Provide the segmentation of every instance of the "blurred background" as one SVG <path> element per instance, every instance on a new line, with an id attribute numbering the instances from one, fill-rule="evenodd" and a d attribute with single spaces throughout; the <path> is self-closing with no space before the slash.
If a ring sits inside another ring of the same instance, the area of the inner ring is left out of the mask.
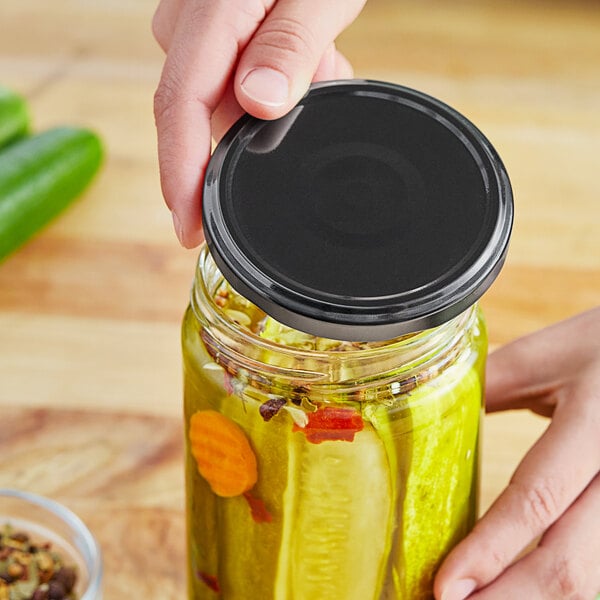
<path id="1" fill-rule="evenodd" d="M 136 588 L 139 597 L 162 599 L 183 597 L 183 498 L 179 327 L 193 274 L 196 252 L 180 249 L 160 193 L 151 102 L 164 59 L 149 30 L 155 3 L 147 0 L 3 0 L 0 9 L 0 83 L 26 96 L 36 131 L 64 123 L 92 127 L 104 139 L 107 157 L 99 177 L 80 200 L 32 241 L 0 265 L 0 485 L 20 486 L 63 500 L 85 518 L 102 543 L 107 563 L 107 598 L 119 598 Z M 483 300 L 493 347 L 599 304 L 600 298 L 600 3 L 592 1 L 370 0 L 360 18 L 339 38 L 338 45 L 354 65 L 357 77 L 388 80 L 428 92 L 460 110 L 488 136 L 506 162 L 515 193 L 516 217 L 511 247 L 504 271 Z M 486 507 L 504 486 L 520 457 L 546 426 L 546 421 L 523 412 L 486 418 L 482 508 Z"/>

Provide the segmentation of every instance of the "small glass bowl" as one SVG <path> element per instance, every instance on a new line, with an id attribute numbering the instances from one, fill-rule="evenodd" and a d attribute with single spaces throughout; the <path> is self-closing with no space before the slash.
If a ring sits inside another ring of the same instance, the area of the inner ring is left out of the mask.
<path id="1" fill-rule="evenodd" d="M 101 552 L 98 543 L 80 518 L 68 509 L 55 501 L 32 493 L 12 489 L 0 488 L 0 528 L 8 523 L 16 530 L 21 530 L 31 535 L 34 542 L 51 542 L 52 548 L 64 557 L 66 563 L 71 563 L 78 568 L 78 576 L 75 590 L 78 600 L 102 600 L 102 576 L 103 572 Z"/>

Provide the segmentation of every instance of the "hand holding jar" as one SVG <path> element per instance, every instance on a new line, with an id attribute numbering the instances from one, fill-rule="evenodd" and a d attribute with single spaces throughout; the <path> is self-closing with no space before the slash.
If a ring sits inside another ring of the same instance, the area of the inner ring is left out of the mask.
<path id="1" fill-rule="evenodd" d="M 517 409 L 528 409 L 553 419 L 547 430 L 521 462 L 509 485 L 468 537 L 453 550 L 439 571 L 436 582 L 436 597 L 445 600 L 500 600 L 511 597 L 545 600 L 572 598 L 592 599 L 600 590 L 600 425 L 600 310 L 598 308 L 506 345 L 488 358 L 486 401 L 488 412 Z M 540 535 L 542 539 L 534 550 L 516 561 L 520 552 Z"/>

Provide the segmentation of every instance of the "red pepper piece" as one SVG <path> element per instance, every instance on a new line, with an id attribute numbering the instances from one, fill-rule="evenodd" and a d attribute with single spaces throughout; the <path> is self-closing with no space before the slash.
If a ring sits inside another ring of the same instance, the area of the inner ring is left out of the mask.
<path id="1" fill-rule="evenodd" d="M 251 515 L 253 519 L 256 523 L 267 523 L 272 522 L 272 516 L 267 509 L 265 504 L 263 500 L 255 497 L 249 492 L 244 492 L 244 497 L 248 503 L 251 511 Z"/>
<path id="2" fill-rule="evenodd" d="M 216 576 L 213 576 L 200 571 L 198 571 L 197 574 L 200 580 L 205 584 L 212 590 L 217 593 L 220 593 L 220 587 Z"/>
<path id="3" fill-rule="evenodd" d="M 361 415 L 353 409 L 340 407 L 327 406 L 308 414 L 308 422 L 306 426 L 302 428 L 295 424 L 292 431 L 303 431 L 308 441 L 312 443 L 318 444 L 325 441 L 347 441 L 352 442 L 356 433 L 362 430 L 364 425 Z"/>

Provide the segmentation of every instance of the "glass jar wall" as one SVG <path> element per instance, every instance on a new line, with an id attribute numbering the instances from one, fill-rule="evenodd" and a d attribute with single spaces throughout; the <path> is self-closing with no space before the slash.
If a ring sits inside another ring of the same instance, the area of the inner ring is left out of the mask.
<path id="1" fill-rule="evenodd" d="M 201 251 L 191 302 L 183 323 L 185 394 L 186 472 L 190 599 L 257 600 L 416 600 L 432 598 L 433 575 L 449 550 L 470 531 L 476 519 L 480 429 L 487 336 L 481 314 L 476 306 L 439 327 L 386 342 L 373 343 L 342 342 L 311 336 L 280 325 L 227 286 L 205 246 Z"/>

